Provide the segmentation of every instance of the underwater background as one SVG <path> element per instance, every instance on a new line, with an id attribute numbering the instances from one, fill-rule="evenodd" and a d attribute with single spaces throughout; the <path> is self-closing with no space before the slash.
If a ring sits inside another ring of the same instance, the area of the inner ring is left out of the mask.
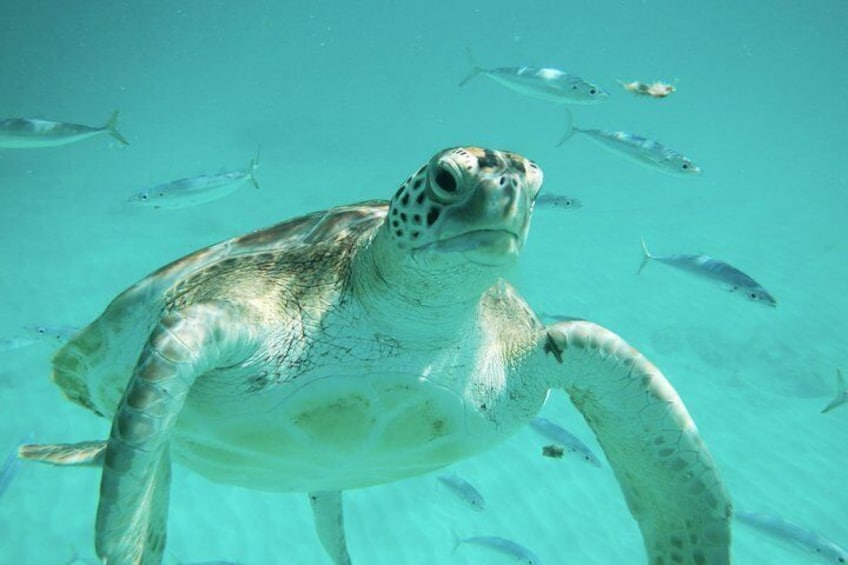
<path id="1" fill-rule="evenodd" d="M 619 333 L 658 365 L 681 395 L 715 458 L 738 509 L 774 514 L 848 545 L 848 405 L 820 414 L 835 392 L 835 370 L 848 371 L 848 227 L 846 27 L 848 4 L 836 1 L 714 2 L 639 1 L 413 2 L 37 1 L 2 0 L 0 9 L 0 118 L 27 117 L 100 125 L 119 108 L 119 129 L 131 144 L 124 149 L 106 135 L 63 147 L 0 152 L 0 337 L 15 345 L 37 326 L 83 326 L 97 317 L 114 296 L 155 269 L 197 248 L 307 212 L 393 194 L 398 185 L 440 148 L 470 144 L 516 151 L 536 161 L 545 171 L 544 191 L 578 198 L 581 209 L 539 209 L 513 281 L 538 313 L 586 317 Z M 488 453 L 450 467 L 486 496 L 486 511 L 474 513 L 438 484 L 437 473 L 346 494 L 347 538 L 354 562 L 371 564 L 496 563 L 507 561 L 468 543 L 454 549 L 456 536 L 498 535 L 517 541 L 549 564 L 643 564 L 643 543 L 608 464 L 598 469 L 573 458 L 541 458 L 542 438 L 528 428 Z M 183 467 L 174 467 L 166 563 L 224 560 L 246 564 L 326 563 L 305 494 L 271 494 L 211 483 Z M 23 462 L 0 499 L 0 563 L 63 564 L 92 559 L 99 472 L 83 468 L 59 468 Z M 676 177 L 638 166 L 577 136 L 558 148 L 565 122 L 564 107 L 520 95 L 482 76 L 458 87 L 468 71 L 467 46 L 483 67 L 538 65 L 574 72 L 612 93 L 607 103 L 571 108 L 577 125 L 628 131 L 655 138 L 687 155 L 704 170 L 700 178 Z M 42 341 L 0 351 L 0 460 L 21 441 L 72 442 L 107 437 L 110 423 L 65 400 L 50 379 L 50 357 L 58 344 Z M 246 166 L 261 145 L 260 191 L 247 186 L 225 198 L 189 209 L 161 210 L 132 206 L 131 194 L 173 179 Z M 637 277 L 641 236 L 656 253 L 704 253 L 727 261 L 761 282 L 778 300 L 777 309 L 763 308 L 658 263 Z M 739 525 L 733 529 L 735 564 L 817 564 L 816 556 Z M 589 429 L 563 393 L 555 391 L 542 412 L 601 453 Z M 666 99 L 635 98 L 615 80 L 675 80 L 677 91 Z"/>

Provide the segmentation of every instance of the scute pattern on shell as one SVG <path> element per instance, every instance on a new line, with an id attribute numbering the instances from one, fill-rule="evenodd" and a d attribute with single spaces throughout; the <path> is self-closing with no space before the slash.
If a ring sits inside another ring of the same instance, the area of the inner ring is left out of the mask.
<path id="1" fill-rule="evenodd" d="M 192 280 L 206 277 L 209 270 L 235 270 L 243 263 L 256 265 L 273 262 L 275 256 L 282 254 L 302 254 L 307 257 L 320 242 L 323 248 L 339 246 L 344 242 L 370 236 L 383 222 L 388 210 L 388 202 L 375 200 L 313 213 L 216 244 L 183 257 L 158 270 L 129 288 L 112 301 L 101 316 L 80 332 L 55 354 L 53 361 L 53 379 L 68 399 L 89 409 L 99 415 L 112 414 L 131 374 L 145 341 L 164 312 L 181 304 L 180 297 L 189 292 Z"/>

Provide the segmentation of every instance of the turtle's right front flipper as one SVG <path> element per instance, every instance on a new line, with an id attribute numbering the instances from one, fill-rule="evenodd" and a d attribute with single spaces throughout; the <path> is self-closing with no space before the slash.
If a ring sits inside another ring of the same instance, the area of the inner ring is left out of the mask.
<path id="1" fill-rule="evenodd" d="M 95 542 L 98 556 L 107 564 L 156 564 L 161 563 L 165 542 L 170 474 L 168 439 L 189 392 L 196 380 L 209 370 L 245 359 L 251 351 L 251 330 L 238 322 L 238 313 L 224 303 L 196 305 L 163 317 L 145 345 L 113 420 L 110 436 L 104 453 Z"/>

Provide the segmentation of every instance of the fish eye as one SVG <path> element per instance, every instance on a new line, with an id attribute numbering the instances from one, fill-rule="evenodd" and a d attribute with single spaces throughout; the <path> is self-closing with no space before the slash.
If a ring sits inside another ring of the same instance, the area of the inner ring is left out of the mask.
<path id="1" fill-rule="evenodd" d="M 689 167 L 688 163 L 683 163 L 681 166 L 681 167 L 683 170 L 687 170 Z"/>
<path id="2" fill-rule="evenodd" d="M 595 95 L 597 92 L 597 90 L 593 88 L 589 90 L 589 94 L 591 95 Z"/>
<path id="3" fill-rule="evenodd" d="M 748 298 L 753 301 L 757 300 L 759 299 L 759 295 L 755 292 L 749 292 L 748 294 Z"/>
<path id="4" fill-rule="evenodd" d="M 147 193 L 144 193 L 140 194 L 140 198 L 143 202 L 144 201 L 148 200 L 149 197 Z"/>

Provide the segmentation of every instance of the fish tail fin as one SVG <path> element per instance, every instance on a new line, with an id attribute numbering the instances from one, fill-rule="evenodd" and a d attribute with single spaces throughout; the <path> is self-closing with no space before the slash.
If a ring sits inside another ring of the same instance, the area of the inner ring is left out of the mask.
<path id="1" fill-rule="evenodd" d="M 476 60 L 470 47 L 466 47 L 466 53 L 469 69 L 468 73 L 466 75 L 459 84 L 459 86 L 463 86 L 469 81 L 482 71 L 482 68 L 478 65 Z"/>
<path id="2" fill-rule="evenodd" d="M 826 413 L 843 404 L 848 403 L 848 391 L 846 391 L 846 386 L 845 379 L 840 370 L 837 368 L 836 375 L 836 392 L 835 396 L 821 412 L 822 413 Z"/>
<path id="3" fill-rule="evenodd" d="M 255 174 L 259 167 L 260 156 L 260 152 L 261 146 L 257 148 L 257 152 L 254 158 L 250 162 L 248 168 L 248 177 L 250 181 L 256 189 L 260 188 L 259 184 L 255 176 Z"/>
<path id="4" fill-rule="evenodd" d="M 453 540 L 452 554 L 456 553 L 460 547 L 463 542 L 462 538 L 459 535 L 456 531 L 452 529 L 451 531 Z"/>
<path id="5" fill-rule="evenodd" d="M 630 92 L 635 96 L 639 93 L 633 88 L 629 85 L 632 84 L 621 80 L 617 80 L 618 83 L 621 87 Z"/>
<path id="6" fill-rule="evenodd" d="M 129 146 L 129 143 L 126 139 L 117 129 L 117 125 L 119 114 L 119 110 L 115 110 L 106 124 L 103 129 L 105 129 L 110 135 L 116 139 L 125 146 Z"/>
<path id="7" fill-rule="evenodd" d="M 563 135 L 556 145 L 558 147 L 562 145 L 572 137 L 578 130 L 574 123 L 574 119 L 572 113 L 568 107 L 565 108 L 566 116 L 566 129 Z"/>
<path id="8" fill-rule="evenodd" d="M 644 238 L 640 238 L 642 247 L 643 255 L 642 260 L 637 270 L 637 277 L 647 265 L 654 257 L 649 251 L 646 244 Z"/>

